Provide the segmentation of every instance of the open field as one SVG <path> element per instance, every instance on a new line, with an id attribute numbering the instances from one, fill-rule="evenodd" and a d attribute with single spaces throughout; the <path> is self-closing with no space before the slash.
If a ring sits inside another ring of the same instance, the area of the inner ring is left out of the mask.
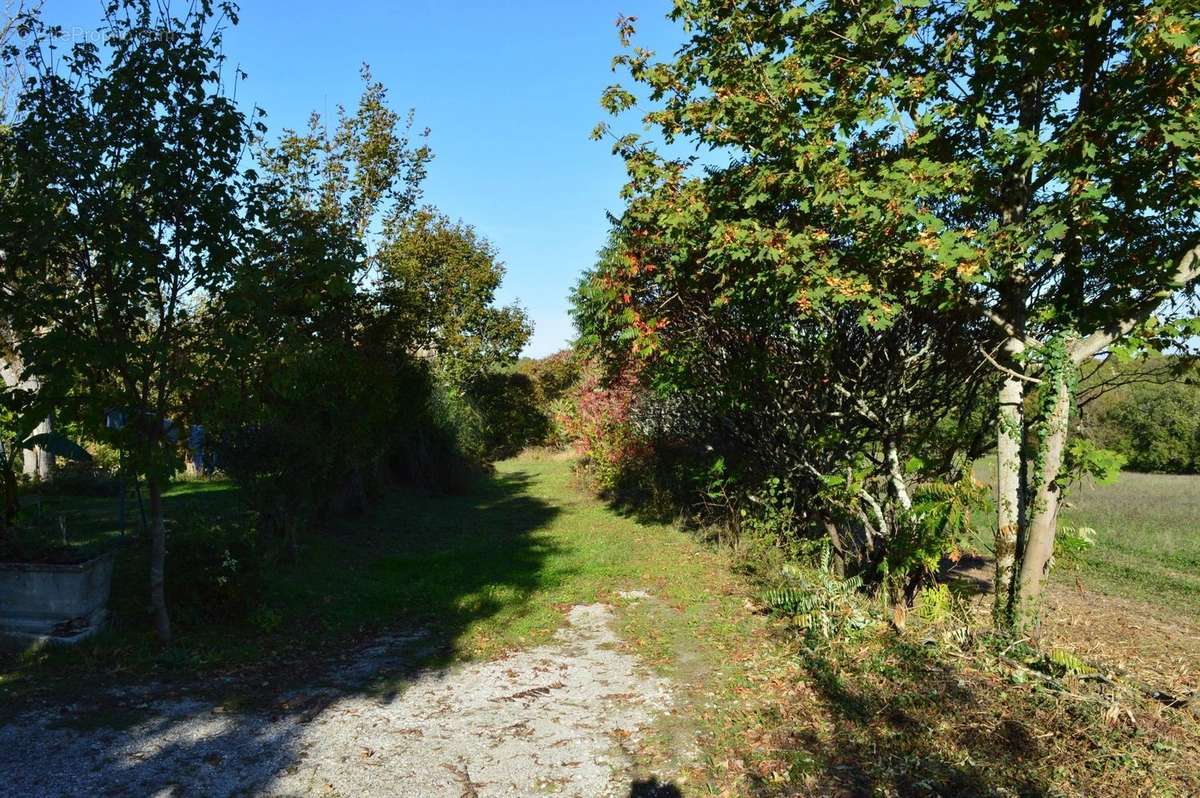
<path id="1" fill-rule="evenodd" d="M 1193 619 L 1200 619 L 1200 475 L 1169 475 L 1122 472 L 1116 481 L 1107 485 L 1083 484 L 1068 491 L 1059 526 L 1091 527 L 1097 531 L 1096 545 L 1054 569 L 1052 581 L 1061 585 L 1080 585 L 1092 591 L 1141 601 L 1182 612 Z M 993 512 L 976 520 L 980 530 L 974 546 L 990 556 L 995 521 Z M 979 462 L 975 471 L 978 479 L 992 485 L 995 477 L 994 458 Z"/>
<path id="2" fill-rule="evenodd" d="M 1157 475 L 1125 472 L 1113 484 L 1082 486 L 1070 493 L 1061 520 L 1062 524 L 1092 527 L 1098 531 L 1097 544 L 1082 556 L 1080 566 L 1081 576 L 1089 585 L 1124 596 L 1146 600 L 1182 610 L 1195 617 L 1200 617 L 1200 476 Z"/>

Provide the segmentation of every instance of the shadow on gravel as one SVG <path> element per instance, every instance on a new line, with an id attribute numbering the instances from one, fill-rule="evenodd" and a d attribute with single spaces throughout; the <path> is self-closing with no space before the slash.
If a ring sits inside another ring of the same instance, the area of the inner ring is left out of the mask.
<path id="1" fill-rule="evenodd" d="M 306 726 L 337 702 L 354 696 L 386 705 L 415 677 L 452 659 L 467 628 L 500 612 L 518 609 L 542 585 L 544 560 L 556 551 L 555 544 L 537 534 L 559 511 L 528 493 L 529 474 L 518 472 L 486 478 L 470 495 L 431 497 L 399 493 L 387 498 L 368 516 L 311 542 L 297 564 L 280 566 L 271 592 L 289 597 L 289 626 L 257 640 L 249 625 L 229 629 L 227 634 L 247 636 L 245 644 L 269 651 L 236 670 L 208 676 L 182 665 L 151 682 L 104 675 L 105 663 L 118 670 L 129 644 L 114 636 L 71 654 L 91 663 L 60 671 L 50 689 L 39 689 L 0 715 L 0 762 L 5 794 L 28 796 L 139 796 L 143 795 L 216 796 L 255 794 L 278 773 L 304 774 L 306 753 L 296 745 Z M 184 663 L 203 652 L 184 626 L 174 651 Z M 349 632 L 318 635 L 306 647 L 305 623 Z M 372 768 L 370 744 L 359 753 L 364 767 Z M 327 794 L 326 784 L 308 785 L 313 794 Z M 346 619 L 367 618 L 358 628 Z"/>

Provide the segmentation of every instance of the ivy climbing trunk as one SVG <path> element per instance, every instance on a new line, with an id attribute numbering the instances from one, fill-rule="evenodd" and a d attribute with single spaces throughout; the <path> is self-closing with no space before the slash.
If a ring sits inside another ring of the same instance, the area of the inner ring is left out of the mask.
<path id="1" fill-rule="evenodd" d="M 1025 332 L 1026 307 L 1025 276 L 1020 265 L 1015 265 L 1012 277 L 1004 287 L 1004 309 L 1009 319 L 1006 336 L 1000 351 L 1002 378 L 998 394 L 997 427 L 997 525 L 994 543 L 995 567 L 993 621 L 997 628 L 1006 628 L 1012 625 L 1017 586 L 1015 575 L 1026 517 L 1026 498 L 1024 448 L 1025 357 L 1026 353 Z M 1018 203 L 1004 211 L 1006 223 L 1020 216 L 1024 206 Z"/>
<path id="2" fill-rule="evenodd" d="M 1002 350 L 1004 373 L 998 397 L 997 434 L 997 528 L 995 542 L 996 573 L 994 589 L 994 622 L 1003 628 L 1012 624 L 1014 607 L 1018 603 L 1017 586 L 1014 576 L 1020 549 L 1025 541 L 1022 533 L 1027 519 L 1024 450 L 1024 340 L 1029 291 L 1024 254 L 1017 248 L 1006 253 L 1011 271 L 1002 288 L 1003 306 L 1009 324 Z M 1009 228 L 1024 223 L 1032 198 L 1032 174 L 1030 166 L 1022 159 L 1013 158 L 1006 167 L 1003 186 L 1004 200 L 1000 215 L 1003 227 Z M 1036 130 L 1040 120 L 1041 77 L 1026 63 L 1020 89 L 1018 128 L 1028 133 Z"/>
<path id="3" fill-rule="evenodd" d="M 162 488 L 161 477 L 152 474 L 147 480 L 150 516 L 150 542 L 151 546 L 150 561 L 150 599 L 154 617 L 155 630 L 161 642 L 168 643 L 171 638 L 171 631 L 164 591 L 166 547 L 162 505 Z"/>
<path id="4" fill-rule="evenodd" d="M 995 578 L 993 615 L 996 626 L 1007 626 L 1012 620 L 1014 573 L 1023 512 L 1022 489 L 1022 463 L 1023 407 L 1024 391 L 1022 381 L 1014 374 L 1005 377 L 999 391 L 999 408 L 997 424 L 997 526 L 995 538 Z M 1010 351 L 1020 351 L 1020 342 L 1010 341 Z"/>
<path id="5" fill-rule="evenodd" d="M 1030 454 L 1040 460 L 1031 471 L 1036 477 L 1026 543 L 1021 561 L 1016 608 L 1018 622 L 1036 620 L 1037 600 L 1041 594 L 1042 585 L 1053 550 L 1062 489 L 1059 479 L 1063 464 L 1068 431 L 1071 397 L 1069 381 L 1065 373 L 1057 373 L 1052 386 L 1045 386 L 1054 392 L 1045 420 L 1045 434 L 1037 451 Z"/>

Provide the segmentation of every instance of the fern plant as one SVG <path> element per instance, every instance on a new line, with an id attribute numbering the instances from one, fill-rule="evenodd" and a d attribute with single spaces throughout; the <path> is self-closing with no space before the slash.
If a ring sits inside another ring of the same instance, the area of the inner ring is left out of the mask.
<path id="1" fill-rule="evenodd" d="M 790 618 L 793 624 L 806 636 L 827 640 L 851 634 L 870 625 L 873 620 L 861 593 L 862 579 L 858 576 L 839 578 L 832 569 L 832 550 L 826 545 L 819 555 L 815 567 L 807 568 L 789 564 L 782 568 L 783 584 L 763 592 L 762 601 L 774 613 Z"/>
<path id="2" fill-rule="evenodd" d="M 1048 564 L 1051 568 L 1060 562 L 1064 563 L 1073 569 L 1077 569 L 1085 553 L 1096 545 L 1097 533 L 1095 529 L 1088 527 L 1061 526 L 1058 530 L 1054 543 L 1053 554 Z"/>
<path id="3" fill-rule="evenodd" d="M 903 596 L 911 601 L 915 591 L 935 574 L 943 557 L 955 555 L 973 535 L 973 512 L 986 507 L 987 491 L 967 473 L 957 482 L 932 481 L 913 486 L 912 506 L 899 520 L 885 556 L 878 566 L 882 602 L 896 602 Z"/>
<path id="4" fill-rule="evenodd" d="M 1094 673 L 1095 669 L 1073 653 L 1060 648 L 1055 648 L 1045 655 L 1042 669 L 1054 675 L 1083 675 Z"/>

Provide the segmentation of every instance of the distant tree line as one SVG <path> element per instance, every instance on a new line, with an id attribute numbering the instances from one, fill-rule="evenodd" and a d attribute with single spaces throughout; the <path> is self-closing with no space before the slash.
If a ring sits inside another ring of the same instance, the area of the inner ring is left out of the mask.
<path id="1" fill-rule="evenodd" d="M 1101 447 L 1119 453 L 1128 469 L 1145 472 L 1184 474 L 1200 474 L 1200 374 L 1192 360 L 1169 356 L 1122 363 L 1114 361 L 1100 366 L 1080 382 L 1081 409 L 1077 423 L 1081 435 Z"/>

